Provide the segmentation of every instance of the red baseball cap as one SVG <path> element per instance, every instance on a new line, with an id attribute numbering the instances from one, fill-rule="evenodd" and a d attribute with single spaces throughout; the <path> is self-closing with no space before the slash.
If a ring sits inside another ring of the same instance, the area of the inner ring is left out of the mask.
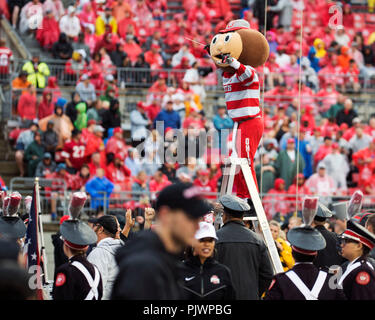
<path id="1" fill-rule="evenodd" d="M 123 132 L 121 127 L 118 127 L 114 128 L 113 134 L 114 132 L 114 134 L 120 132 L 118 133 L 122 133 Z"/>
<path id="2" fill-rule="evenodd" d="M 338 149 L 339 148 L 339 144 L 336 142 L 335 141 L 332 145 L 333 150 L 334 149 Z"/>
<path id="3" fill-rule="evenodd" d="M 96 120 L 92 119 L 88 121 L 87 124 L 88 126 L 92 125 L 96 125 Z"/>
<path id="4" fill-rule="evenodd" d="M 209 170 L 205 169 L 203 169 L 199 171 L 199 174 L 203 176 L 208 176 L 209 174 Z"/>
<path id="5" fill-rule="evenodd" d="M 121 153 L 117 153 L 114 157 L 116 159 L 117 158 L 121 160 L 124 160 L 123 155 Z"/>
<path id="6" fill-rule="evenodd" d="M 287 144 L 294 143 L 295 143 L 295 139 L 294 138 L 290 138 L 287 140 Z"/>

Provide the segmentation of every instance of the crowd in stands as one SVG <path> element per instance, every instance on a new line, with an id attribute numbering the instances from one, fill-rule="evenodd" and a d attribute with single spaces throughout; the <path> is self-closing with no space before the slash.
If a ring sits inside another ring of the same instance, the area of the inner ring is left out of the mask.
<path id="1" fill-rule="evenodd" d="M 148 203 L 156 192 L 174 181 L 190 181 L 201 187 L 208 197 L 219 190 L 222 172 L 219 154 L 227 154 L 231 137 L 229 131 L 234 125 L 223 106 L 214 106 L 214 117 L 210 120 L 205 114 L 207 86 L 217 85 L 216 68 L 204 48 L 197 43 L 188 41 L 186 37 L 205 44 L 234 17 L 227 1 L 199 0 L 182 2 L 186 12 L 174 15 L 174 20 L 167 20 L 166 1 L 139 0 L 135 1 L 79 1 L 65 9 L 60 0 L 34 0 L 20 6 L 11 8 L 11 22 L 22 32 L 33 34 L 45 50 L 50 50 L 54 57 L 64 62 L 64 71 L 76 85 L 69 101 L 63 99 L 57 78 L 51 71 L 51 67 L 36 56 L 22 65 L 21 71 L 12 83 L 13 89 L 21 91 L 15 110 L 24 126 L 12 132 L 10 138 L 17 150 L 16 160 L 21 175 L 63 179 L 70 190 L 85 190 L 91 195 L 93 208 L 105 205 L 102 195 L 116 199 L 118 192 L 132 192 L 136 203 Z M 278 213 L 285 214 L 295 209 L 295 193 L 324 195 L 329 205 L 331 195 L 349 195 L 354 188 L 360 188 L 368 195 L 375 195 L 375 115 L 368 121 L 361 121 L 356 111 L 356 106 L 347 94 L 368 88 L 375 73 L 375 24 L 366 23 L 372 15 L 352 13 L 350 4 L 336 3 L 344 7 L 343 27 L 329 28 L 329 7 L 337 2 L 327 0 L 285 0 L 282 8 L 275 0 L 267 13 L 266 37 L 270 45 L 270 55 L 266 64 L 259 69 L 261 84 L 265 86 L 263 114 L 265 133 L 256 157 L 255 167 L 267 214 L 271 217 Z M 139 101 L 130 115 L 131 139 L 124 139 L 119 94 L 121 81 L 128 83 L 150 83 L 145 101 Z M 170 164 L 159 159 L 157 142 L 164 134 L 166 150 L 175 155 L 177 147 L 173 137 L 180 128 L 187 144 L 194 142 L 198 151 L 196 157 L 186 157 L 184 164 Z M 264 31 L 264 1 L 254 0 L 240 12 L 252 27 Z M 218 141 L 209 139 L 206 145 L 199 144 L 199 133 L 214 130 L 220 133 Z M 150 69 L 148 73 L 122 73 L 121 67 Z M 43 17 L 34 21 L 41 28 L 33 28 L 30 21 L 40 11 Z M 300 35 L 301 7 L 303 11 L 304 35 Z M 164 132 L 157 131 L 157 121 L 164 122 Z M 138 154 L 136 147 L 144 142 L 144 154 Z M 298 79 L 301 65 L 301 85 Z M 170 69 L 169 73 L 155 70 Z"/>

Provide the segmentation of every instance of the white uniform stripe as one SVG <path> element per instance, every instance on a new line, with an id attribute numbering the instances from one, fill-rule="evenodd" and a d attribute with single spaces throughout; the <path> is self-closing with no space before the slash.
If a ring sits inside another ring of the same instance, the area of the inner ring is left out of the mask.
<path id="1" fill-rule="evenodd" d="M 225 93 L 225 98 L 227 102 L 230 101 L 235 101 L 244 99 L 249 98 L 259 98 L 259 90 L 252 90 L 248 89 L 246 90 L 241 91 L 229 92 Z"/>
<path id="2" fill-rule="evenodd" d="M 253 116 L 257 115 L 260 111 L 259 107 L 243 107 L 245 108 L 234 109 L 228 110 L 228 115 L 232 118 L 238 118 L 246 116 Z"/>

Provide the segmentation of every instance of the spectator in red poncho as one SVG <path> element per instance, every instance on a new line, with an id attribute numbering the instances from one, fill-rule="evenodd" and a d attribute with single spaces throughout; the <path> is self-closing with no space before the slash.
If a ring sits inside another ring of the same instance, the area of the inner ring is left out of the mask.
<path id="1" fill-rule="evenodd" d="M 332 55 L 331 59 L 328 61 L 325 67 L 319 70 L 318 75 L 321 83 L 325 84 L 330 82 L 335 84 L 336 85 L 342 85 L 343 83 L 343 79 L 340 75 L 343 73 L 342 69 L 338 64 L 338 59 L 337 55 Z"/>
<path id="2" fill-rule="evenodd" d="M 358 168 L 359 172 L 359 179 L 358 184 L 360 185 L 366 181 L 370 179 L 375 169 L 375 139 L 373 139 L 369 145 L 369 147 L 361 150 L 353 154 L 352 157 L 354 163 L 357 168 Z"/>
<path id="3" fill-rule="evenodd" d="M 59 85 L 58 87 L 57 78 L 54 76 L 50 76 L 48 79 L 47 85 L 45 89 L 45 91 L 50 91 L 52 94 L 52 99 L 53 103 L 56 103 L 59 97 L 60 98 L 62 95 Z"/>
<path id="4" fill-rule="evenodd" d="M 208 19 L 210 18 L 209 10 L 205 4 L 205 1 L 203 0 L 197 0 L 196 5 L 188 11 L 188 22 L 191 23 L 192 23 L 197 20 L 197 16 L 201 13 Z"/>
<path id="5" fill-rule="evenodd" d="M 142 49 L 141 48 L 134 40 L 134 36 L 130 34 L 129 34 L 127 35 L 126 36 L 126 41 L 123 46 L 123 49 L 124 51 L 128 56 L 130 60 L 133 64 L 137 61 L 137 57 L 142 53 Z"/>
<path id="6" fill-rule="evenodd" d="M 119 20 L 118 19 L 116 20 L 120 22 L 118 24 L 118 33 L 121 38 L 124 39 L 126 38 L 127 30 L 128 30 L 128 26 L 131 25 L 133 26 L 135 33 L 137 30 L 137 26 L 134 20 L 133 19 L 134 16 L 130 10 L 126 10 L 125 12 L 124 10 L 124 15 L 123 19 Z"/>
<path id="7" fill-rule="evenodd" d="M 42 22 L 41 27 L 36 30 L 36 34 L 35 36 L 41 47 L 45 50 L 49 50 L 51 49 L 53 44 L 58 41 L 60 35 L 60 31 L 58 23 L 55 19 L 53 13 L 50 9 L 43 18 Z"/>
<path id="8" fill-rule="evenodd" d="M 38 119 L 41 119 L 48 116 L 53 114 L 55 105 L 53 101 L 52 100 L 52 94 L 50 91 L 46 91 L 46 89 L 43 93 L 43 97 L 41 102 L 39 103 L 38 108 Z"/>
<path id="9" fill-rule="evenodd" d="M 131 172 L 129 168 L 127 168 L 124 164 L 124 159 L 120 154 L 116 154 L 114 157 L 113 162 L 110 163 L 106 168 L 106 177 L 117 186 L 118 186 L 117 191 L 123 190 L 123 191 L 127 190 L 126 184 L 128 183 L 127 178 L 131 177 Z"/>
<path id="10" fill-rule="evenodd" d="M 350 59 L 348 68 L 346 70 L 342 70 L 345 76 L 345 80 L 344 85 L 345 83 L 346 87 L 351 89 L 355 92 L 359 91 L 361 87 L 359 81 L 359 76 L 360 72 L 357 65 L 353 59 Z M 343 87 L 342 89 L 343 91 L 347 88 Z"/>
<path id="11" fill-rule="evenodd" d="M 154 175 L 151 179 L 149 183 L 149 188 L 150 192 L 158 192 L 165 188 L 166 187 L 171 184 L 167 177 L 161 170 L 157 170 Z"/>
<path id="12" fill-rule="evenodd" d="M 263 205 L 268 219 L 273 217 L 277 213 L 282 215 L 286 215 L 289 211 L 289 203 L 287 203 L 287 200 L 285 188 L 285 181 L 281 178 L 276 178 L 274 184 L 274 188 L 270 189 L 267 194 L 263 199 Z"/>
<path id="13" fill-rule="evenodd" d="M 323 136 L 328 136 L 330 137 L 338 131 L 339 131 L 340 128 L 336 123 L 334 118 L 330 118 L 322 124 L 320 128 L 321 128 L 322 137 Z"/>
<path id="14" fill-rule="evenodd" d="M 212 26 L 210 22 L 209 21 L 209 17 L 205 16 L 203 12 L 198 12 L 196 15 L 196 20 L 190 24 L 191 33 L 195 33 L 199 35 L 210 34 L 211 34 L 212 28 Z"/>
<path id="15" fill-rule="evenodd" d="M 209 177 L 210 173 L 210 171 L 206 169 L 204 170 L 199 170 L 197 173 L 197 177 L 194 181 L 193 184 L 198 187 L 199 187 L 203 196 L 208 199 L 215 199 L 217 195 L 210 195 L 206 193 L 216 193 L 217 191 L 217 180 L 212 179 L 211 181 Z"/>
<path id="16" fill-rule="evenodd" d="M 110 55 L 111 52 L 116 50 L 116 44 L 119 40 L 117 36 L 113 34 L 110 27 L 109 26 L 109 30 L 106 30 L 106 32 L 103 36 L 101 40 L 97 42 L 95 49 L 95 52 L 98 52 L 101 48 L 105 48 L 108 54 L 109 53 Z"/>
<path id="17" fill-rule="evenodd" d="M 279 105 L 288 106 L 292 101 L 292 93 L 287 88 L 285 82 L 283 82 L 273 89 L 267 91 L 264 95 L 264 100 L 267 104 L 271 104 L 281 106 Z"/>
<path id="18" fill-rule="evenodd" d="M 321 145 L 318 149 L 314 157 L 314 160 L 316 165 L 322 160 L 329 154 L 332 153 L 332 138 L 328 136 L 325 136 L 324 139 L 324 144 Z"/>
<path id="19" fill-rule="evenodd" d="M 102 168 L 104 168 L 101 163 L 101 157 L 99 152 L 96 152 L 92 154 L 90 163 L 88 165 L 90 172 L 91 175 L 93 176 L 97 175 L 96 174 L 97 169 Z"/>
<path id="20" fill-rule="evenodd" d="M 19 100 L 17 107 L 18 114 L 21 118 L 23 121 L 28 120 L 32 120 L 36 119 L 37 115 L 36 113 L 37 105 L 36 90 L 35 86 L 31 85 L 29 85 L 27 89 L 28 90 L 23 91 Z"/>
<path id="21" fill-rule="evenodd" d="M 132 7 L 132 12 L 134 15 L 134 20 L 138 25 L 146 23 L 149 21 L 152 21 L 152 14 L 147 5 L 145 1 L 146 0 L 136 0 Z"/>
<path id="22" fill-rule="evenodd" d="M 123 132 L 121 128 L 117 127 L 118 128 L 114 128 L 113 135 L 112 137 L 108 139 L 106 146 L 106 152 L 107 154 L 111 153 L 115 155 L 121 155 L 124 159 L 128 154 L 128 149 L 131 147 L 127 145 L 126 144 L 123 138 Z"/>
<path id="23" fill-rule="evenodd" d="M 182 72 L 181 70 L 185 70 L 190 69 L 189 60 L 188 58 L 184 56 L 184 57 L 181 58 L 181 63 L 175 66 L 173 69 L 178 70 L 180 70 L 181 71 L 179 71 L 173 72 L 173 76 L 179 88 L 182 84 L 182 81 L 184 77 L 185 73 L 186 72 Z"/>
<path id="24" fill-rule="evenodd" d="M 91 2 L 89 1 L 84 4 L 81 12 L 77 15 L 80 20 L 81 25 L 84 27 L 88 25 L 92 25 L 95 29 L 96 15 L 96 14 L 94 10 L 93 9 Z"/>
<path id="25" fill-rule="evenodd" d="M 157 44 L 155 43 L 151 45 L 151 50 L 145 52 L 144 57 L 146 62 L 150 65 L 150 69 L 161 69 L 163 64 L 163 60 L 159 52 L 160 52 L 160 46 Z"/>
<path id="26" fill-rule="evenodd" d="M 369 125 L 365 126 L 364 132 L 370 136 L 374 138 L 375 138 L 375 115 L 373 114 L 372 114 L 369 121 Z"/>
<path id="27" fill-rule="evenodd" d="M 305 178 L 303 174 L 299 173 L 294 179 L 292 184 L 287 191 L 288 196 L 289 195 L 294 195 L 296 196 L 291 196 L 286 199 L 291 202 L 290 203 L 290 211 L 294 211 L 296 210 L 295 201 L 296 203 L 297 187 L 297 182 L 298 184 L 298 210 L 302 210 L 302 205 L 303 199 L 305 195 L 310 195 L 311 193 L 309 189 L 305 184 Z"/>
<path id="28" fill-rule="evenodd" d="M 72 191 L 73 190 L 85 191 L 85 185 L 90 179 L 91 178 L 89 166 L 87 164 L 83 164 L 80 170 L 81 171 L 78 171 L 74 177 L 74 183 L 72 187 Z"/>
<path id="29" fill-rule="evenodd" d="M 347 125 L 346 123 L 342 123 L 340 127 L 341 130 L 345 130 L 344 131 L 342 138 L 346 140 L 346 141 L 350 141 L 351 138 L 355 135 L 356 131 L 357 128 L 362 126 L 361 121 L 358 117 L 357 117 L 352 120 L 352 125 L 349 129 L 348 125 L 346 128 L 342 129 L 341 126 L 346 124 Z"/>
<path id="30" fill-rule="evenodd" d="M 94 129 L 96 125 L 97 125 L 96 120 L 90 119 L 87 123 L 87 127 L 82 129 L 82 134 L 81 139 L 83 143 L 84 143 L 87 147 L 91 139 L 94 139 Z M 87 154 L 87 149 L 86 152 Z"/>
<path id="31" fill-rule="evenodd" d="M 85 153 L 86 161 L 90 158 L 93 153 L 100 153 L 100 159 L 101 167 L 105 167 L 106 163 L 106 156 L 104 143 L 102 137 L 103 139 L 103 133 L 105 130 L 102 126 L 98 125 L 95 125 L 93 129 L 93 133 L 94 134 L 90 135 L 90 138 L 86 143 Z"/>
<path id="32" fill-rule="evenodd" d="M 310 105 L 307 105 L 303 108 L 305 112 L 301 118 L 301 123 L 304 123 L 304 127 L 308 128 L 311 132 L 315 127 L 316 126 L 315 124 L 314 107 Z"/>
<path id="33" fill-rule="evenodd" d="M 354 15 L 351 10 L 351 5 L 347 3 L 347 4 L 344 5 L 343 10 L 342 22 L 345 28 L 347 28 L 352 29 L 354 26 Z"/>
<path id="34" fill-rule="evenodd" d="M 321 103 L 321 107 L 319 108 L 319 112 L 325 112 L 329 110 L 332 105 L 336 104 L 336 102 L 340 94 L 339 93 L 336 89 L 334 84 L 330 82 L 325 85 L 321 86 L 321 88 L 316 94 L 317 102 L 320 106 Z"/>
<path id="35" fill-rule="evenodd" d="M 196 129 L 204 129 L 205 127 L 205 122 L 201 115 L 200 115 L 199 111 L 196 106 L 192 105 L 191 104 L 190 109 L 189 116 L 185 118 L 182 124 L 182 127 L 185 129 L 193 128 Z"/>

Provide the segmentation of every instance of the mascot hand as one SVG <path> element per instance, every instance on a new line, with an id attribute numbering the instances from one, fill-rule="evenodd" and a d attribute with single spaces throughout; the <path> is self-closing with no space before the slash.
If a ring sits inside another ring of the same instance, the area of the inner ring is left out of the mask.
<path id="1" fill-rule="evenodd" d="M 228 54 L 225 54 L 221 62 L 224 64 L 227 64 L 235 69 L 238 69 L 240 66 L 240 64 L 237 59 L 236 59 L 232 57 Z"/>

